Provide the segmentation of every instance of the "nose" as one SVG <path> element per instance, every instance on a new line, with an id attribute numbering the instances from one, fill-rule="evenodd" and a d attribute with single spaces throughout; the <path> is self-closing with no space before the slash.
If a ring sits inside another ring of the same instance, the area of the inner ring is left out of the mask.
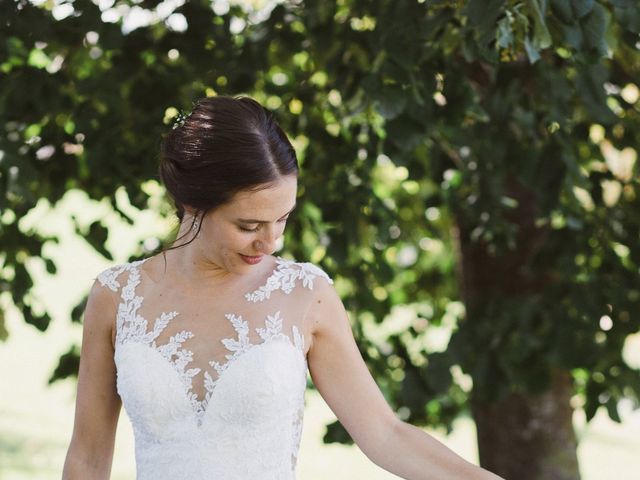
<path id="1" fill-rule="evenodd" d="M 276 248 L 276 244 L 278 240 L 278 236 L 275 231 L 271 229 L 266 228 L 262 230 L 265 232 L 260 238 L 255 240 L 254 244 L 254 248 L 264 254 L 269 255 L 273 253 Z"/>

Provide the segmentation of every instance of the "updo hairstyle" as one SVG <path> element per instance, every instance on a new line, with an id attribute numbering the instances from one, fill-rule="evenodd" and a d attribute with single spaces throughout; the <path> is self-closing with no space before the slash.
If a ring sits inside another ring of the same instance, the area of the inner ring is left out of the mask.
<path id="1" fill-rule="evenodd" d="M 184 119 L 184 123 L 177 126 L 165 135 L 162 142 L 159 176 L 175 206 L 178 219 L 181 223 L 187 206 L 194 210 L 193 225 L 198 217 L 202 218 L 206 213 L 230 201 L 235 194 L 241 191 L 254 191 L 265 188 L 283 176 L 298 173 L 298 163 L 294 149 L 270 112 L 253 99 L 246 97 L 215 96 L 200 99 L 195 103 L 192 113 Z M 202 225 L 199 221 L 197 235 Z"/>

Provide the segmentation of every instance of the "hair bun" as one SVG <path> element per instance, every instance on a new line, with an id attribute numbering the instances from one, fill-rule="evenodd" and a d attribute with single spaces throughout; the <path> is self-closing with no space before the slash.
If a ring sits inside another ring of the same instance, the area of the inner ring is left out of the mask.
<path id="1" fill-rule="evenodd" d="M 199 211 L 206 212 L 228 202 L 237 192 L 273 182 L 282 176 L 298 173 L 298 163 L 294 149 L 271 112 L 249 97 L 216 96 L 198 99 L 190 115 L 180 114 L 179 120 L 162 140 L 159 176 L 174 204 L 178 218 L 182 221 L 186 204 Z"/>

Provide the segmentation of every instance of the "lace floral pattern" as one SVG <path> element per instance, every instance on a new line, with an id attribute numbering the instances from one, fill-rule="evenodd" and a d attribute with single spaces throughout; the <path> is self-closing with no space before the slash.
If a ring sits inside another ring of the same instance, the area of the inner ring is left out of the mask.
<path id="1" fill-rule="evenodd" d="M 301 280 L 304 287 L 311 290 L 313 287 L 313 280 L 318 276 L 325 278 L 329 283 L 333 283 L 327 274 L 320 268 L 310 263 L 302 263 L 277 257 L 276 260 L 277 267 L 267 280 L 266 284 L 260 287 L 253 292 L 245 294 L 245 298 L 249 301 L 254 302 L 260 302 L 270 298 L 271 293 L 277 290 L 281 290 L 288 294 L 293 290 L 297 279 Z"/>
<path id="2" fill-rule="evenodd" d="M 104 286 L 115 292 L 120 288 L 120 284 L 117 280 L 117 278 L 121 273 L 130 268 L 130 264 L 125 264 L 113 267 L 102 272 L 97 276 L 97 280 Z"/>
<path id="3" fill-rule="evenodd" d="M 141 280 L 138 267 L 145 259 L 114 267 L 101 273 L 97 278 L 103 286 L 121 294 L 116 316 L 116 364 L 118 375 L 118 391 L 134 427 L 136 442 L 136 461 L 139 480 L 181 478 L 200 479 L 219 478 L 245 480 L 256 478 L 267 480 L 294 480 L 303 423 L 307 365 L 305 355 L 305 339 L 296 325 L 292 325 L 290 336 L 284 333 L 282 312 L 265 313 L 264 326 L 254 328 L 260 342 L 251 343 L 249 323 L 240 314 L 225 314 L 237 336 L 219 340 L 228 351 L 225 362 L 207 361 L 217 374 L 215 379 L 206 369 L 203 373 L 204 397 L 201 401 L 193 390 L 194 377 L 203 369 L 190 367 L 195 355 L 184 343 L 195 336 L 190 330 L 180 330 L 162 343 L 157 339 L 179 313 L 175 311 L 163 312 L 150 324 L 140 313 L 144 298 L 135 291 Z M 265 301 L 277 288 L 290 295 L 298 281 L 307 289 L 313 289 L 313 280 L 320 275 L 332 283 L 323 271 L 311 264 L 301 264 L 279 258 L 275 269 L 262 287 L 244 297 L 251 302 Z M 118 278 L 126 270 L 129 277 L 122 289 Z M 230 367 L 243 357 L 242 366 L 231 371 Z M 177 373 L 166 379 L 168 372 L 161 362 Z M 176 391 L 177 385 L 182 385 L 183 395 Z M 251 451 L 253 459 L 247 459 L 246 452 Z M 255 349 L 258 344 L 266 348 Z"/>

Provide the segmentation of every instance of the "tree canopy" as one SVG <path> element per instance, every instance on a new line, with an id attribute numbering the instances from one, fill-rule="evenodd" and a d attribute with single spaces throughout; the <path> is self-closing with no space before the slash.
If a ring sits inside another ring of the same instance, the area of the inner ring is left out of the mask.
<path id="1" fill-rule="evenodd" d="M 50 315 L 35 310 L 26 258 L 40 257 L 52 274 L 57 266 L 40 251 L 47 240 L 35 230 L 23 231 L 17 222 L 43 199 L 53 206 L 69 189 L 81 189 L 94 199 L 108 199 L 117 212 L 114 189 L 124 187 L 134 207 L 149 208 L 142 183 L 156 179 L 159 140 L 180 111 L 188 112 L 195 97 L 248 94 L 272 110 L 296 147 L 302 168 L 300 206 L 286 233 L 285 254 L 319 263 L 332 275 L 350 313 L 362 353 L 393 408 L 409 423 L 448 426 L 468 405 L 470 394 L 490 403 L 511 392 L 534 394 L 549 390 L 554 368 L 569 371 L 573 390 L 590 419 L 601 405 L 618 421 L 617 402 L 624 397 L 639 400 L 640 376 L 621 356 L 626 337 L 640 329 L 640 186 L 636 148 L 640 137 L 640 8 L 634 0 L 473 0 L 467 1 L 317 0 L 265 3 L 206 1 L 176 2 L 174 10 L 158 1 L 72 2 L 56 6 L 18 1 L 1 2 L 0 83 L 0 196 L 2 244 L 0 283 L 29 323 L 45 331 Z M 108 259 L 105 222 L 97 221 L 82 236 Z M 392 314 L 404 320 L 401 327 L 383 338 L 371 332 Z M 455 330 L 444 346 L 433 345 L 432 336 L 440 326 Z M 71 350 L 55 376 L 67 376 L 75 367 Z M 348 439 L 338 424 L 329 429 L 327 439 Z M 81 320 L 82 304 L 72 314 L 75 321 Z M 149 254 L 141 244 L 138 256 Z"/>

